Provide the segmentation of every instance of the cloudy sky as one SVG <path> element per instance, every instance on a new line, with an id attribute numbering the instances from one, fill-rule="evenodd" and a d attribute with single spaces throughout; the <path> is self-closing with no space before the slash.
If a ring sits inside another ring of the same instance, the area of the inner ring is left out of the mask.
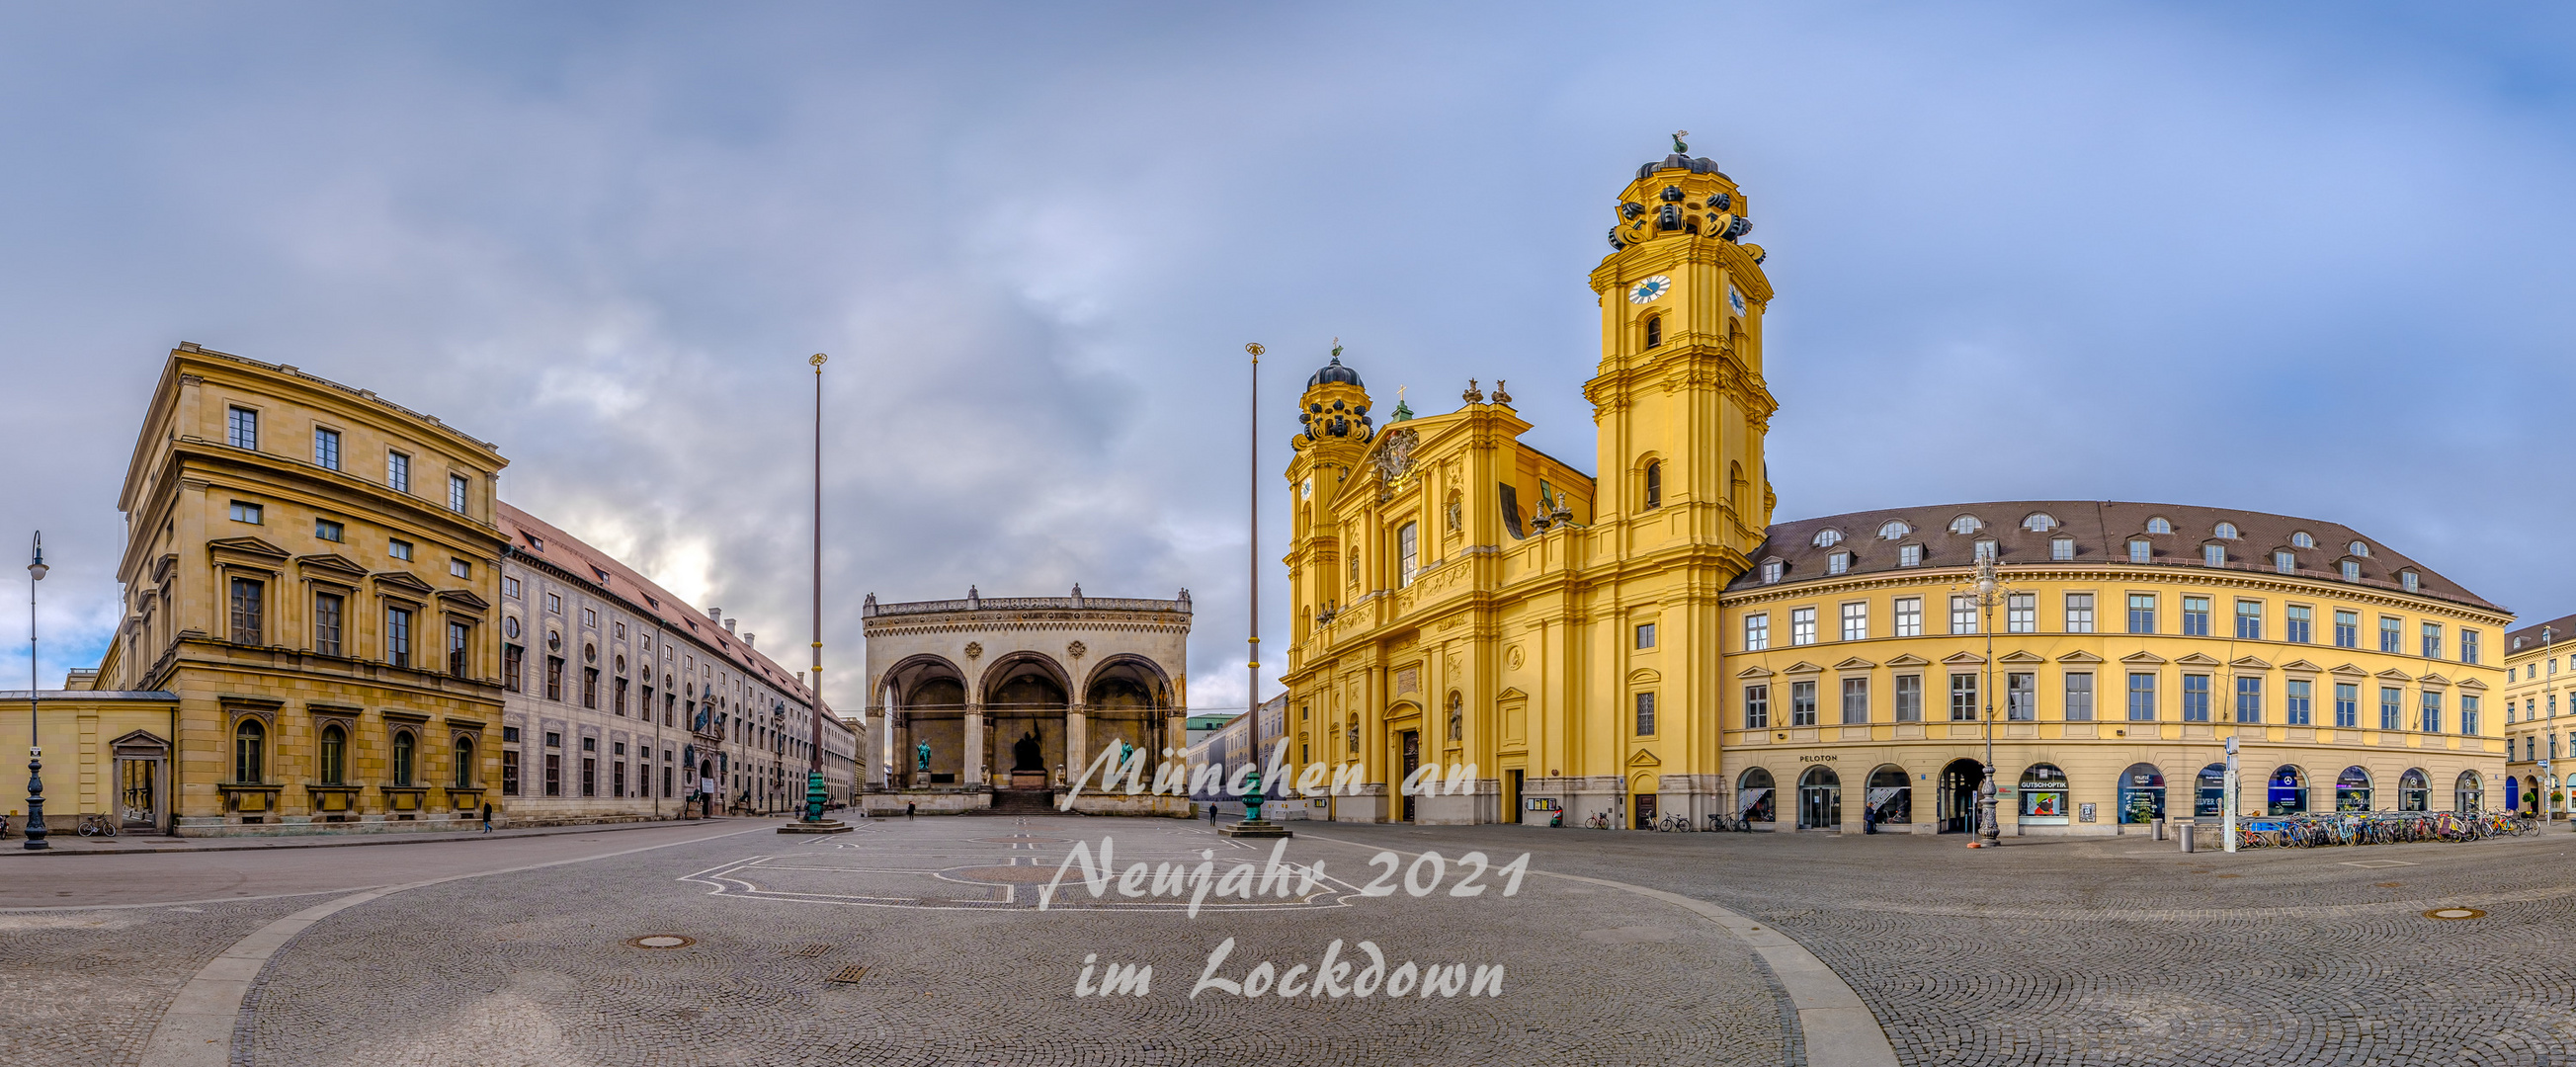
<path id="1" fill-rule="evenodd" d="M 1622 183 L 1678 127 L 1744 185 L 1779 295 L 1770 316 L 1771 464 L 1783 518 L 1942 501 L 2045 497 L 2171 500 L 2328 518 L 2358 527 L 2533 619 L 2576 610 L 2576 576 L 2554 538 L 2576 526 L 2576 496 L 2561 489 L 2576 340 L 2576 19 L 2542 6 L 1938 5 L 715 5 L 446 3 L 0 6 L 0 348 L 10 463 L 0 470 L 0 529 L 47 532 L 47 684 L 96 655 L 113 623 L 118 481 L 163 354 L 184 339 L 365 387 L 494 441 L 511 460 L 503 494 L 790 648 L 804 641 L 808 354 L 831 352 L 827 590 L 835 661 L 856 661 L 857 601 L 964 594 L 1195 595 L 1194 704 L 1243 704 L 1246 340 L 1265 343 L 1264 490 L 1280 492 L 1294 393 L 1337 335 L 1382 401 L 1446 411 L 1467 378 L 1508 378 L 1536 446 L 1589 467 L 1595 310 L 1585 284 Z M 1284 632 L 1284 571 L 1265 568 L 1265 633 Z M 1284 508 L 1264 514 L 1263 557 L 1282 551 Z M 829 694 L 859 704 L 855 671 Z"/>

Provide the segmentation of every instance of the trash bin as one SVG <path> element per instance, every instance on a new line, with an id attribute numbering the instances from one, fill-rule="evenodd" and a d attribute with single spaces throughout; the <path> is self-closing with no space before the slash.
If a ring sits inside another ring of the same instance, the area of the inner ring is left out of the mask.
<path id="1" fill-rule="evenodd" d="M 2184 853 L 2195 853 L 2195 826 L 2191 821 L 2177 823 L 2176 828 L 2180 851 Z"/>

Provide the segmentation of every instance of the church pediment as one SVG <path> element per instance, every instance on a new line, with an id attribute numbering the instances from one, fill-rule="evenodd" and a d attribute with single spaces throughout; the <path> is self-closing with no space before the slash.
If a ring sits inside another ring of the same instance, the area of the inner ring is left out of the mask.
<path id="1" fill-rule="evenodd" d="M 1527 694 L 1516 687 L 1510 687 L 1502 691 L 1497 697 L 1498 701 L 1527 700 Z"/>
<path id="2" fill-rule="evenodd" d="M 2118 661 L 2124 664 L 2145 666 L 2162 665 L 2169 661 L 2150 652 L 2141 651 L 2123 657 Z"/>
<path id="3" fill-rule="evenodd" d="M 1627 762 L 1628 767 L 1651 767 L 1660 766 L 1660 761 L 1651 751 L 1639 750 L 1631 756 Z"/>
<path id="4" fill-rule="evenodd" d="M 1630 673 L 1627 677 L 1627 682 L 1632 686 L 1642 686 L 1655 684 L 1661 679 L 1658 672 L 1651 669 L 1638 669 Z"/>

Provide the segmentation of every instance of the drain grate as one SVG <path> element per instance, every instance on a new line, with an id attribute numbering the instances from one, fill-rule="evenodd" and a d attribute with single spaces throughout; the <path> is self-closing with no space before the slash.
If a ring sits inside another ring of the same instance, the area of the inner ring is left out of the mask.
<path id="1" fill-rule="evenodd" d="M 864 966 L 858 965 L 850 965 L 844 967 L 831 978 L 833 983 L 850 984 L 859 982 L 866 974 L 868 969 Z"/>
<path id="2" fill-rule="evenodd" d="M 827 954 L 833 950 L 835 946 L 828 944 L 811 944 L 793 951 L 795 956 L 807 958 L 819 957 Z"/>

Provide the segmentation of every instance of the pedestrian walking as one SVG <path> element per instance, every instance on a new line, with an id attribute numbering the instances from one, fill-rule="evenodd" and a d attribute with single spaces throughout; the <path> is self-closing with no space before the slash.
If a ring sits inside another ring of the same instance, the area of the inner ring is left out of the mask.
<path id="1" fill-rule="evenodd" d="M 494 810 L 492 805 L 487 801 L 481 806 L 481 833 L 488 834 L 493 833 L 492 820 Z"/>
<path id="2" fill-rule="evenodd" d="M 1219 814 L 1217 805 L 1212 801 L 1208 806 L 1208 820 L 1213 828 L 1218 824 Z"/>
<path id="3" fill-rule="evenodd" d="M 905 813 L 908 820 L 913 818 L 915 814 L 915 805 L 912 801 L 907 801 Z"/>

